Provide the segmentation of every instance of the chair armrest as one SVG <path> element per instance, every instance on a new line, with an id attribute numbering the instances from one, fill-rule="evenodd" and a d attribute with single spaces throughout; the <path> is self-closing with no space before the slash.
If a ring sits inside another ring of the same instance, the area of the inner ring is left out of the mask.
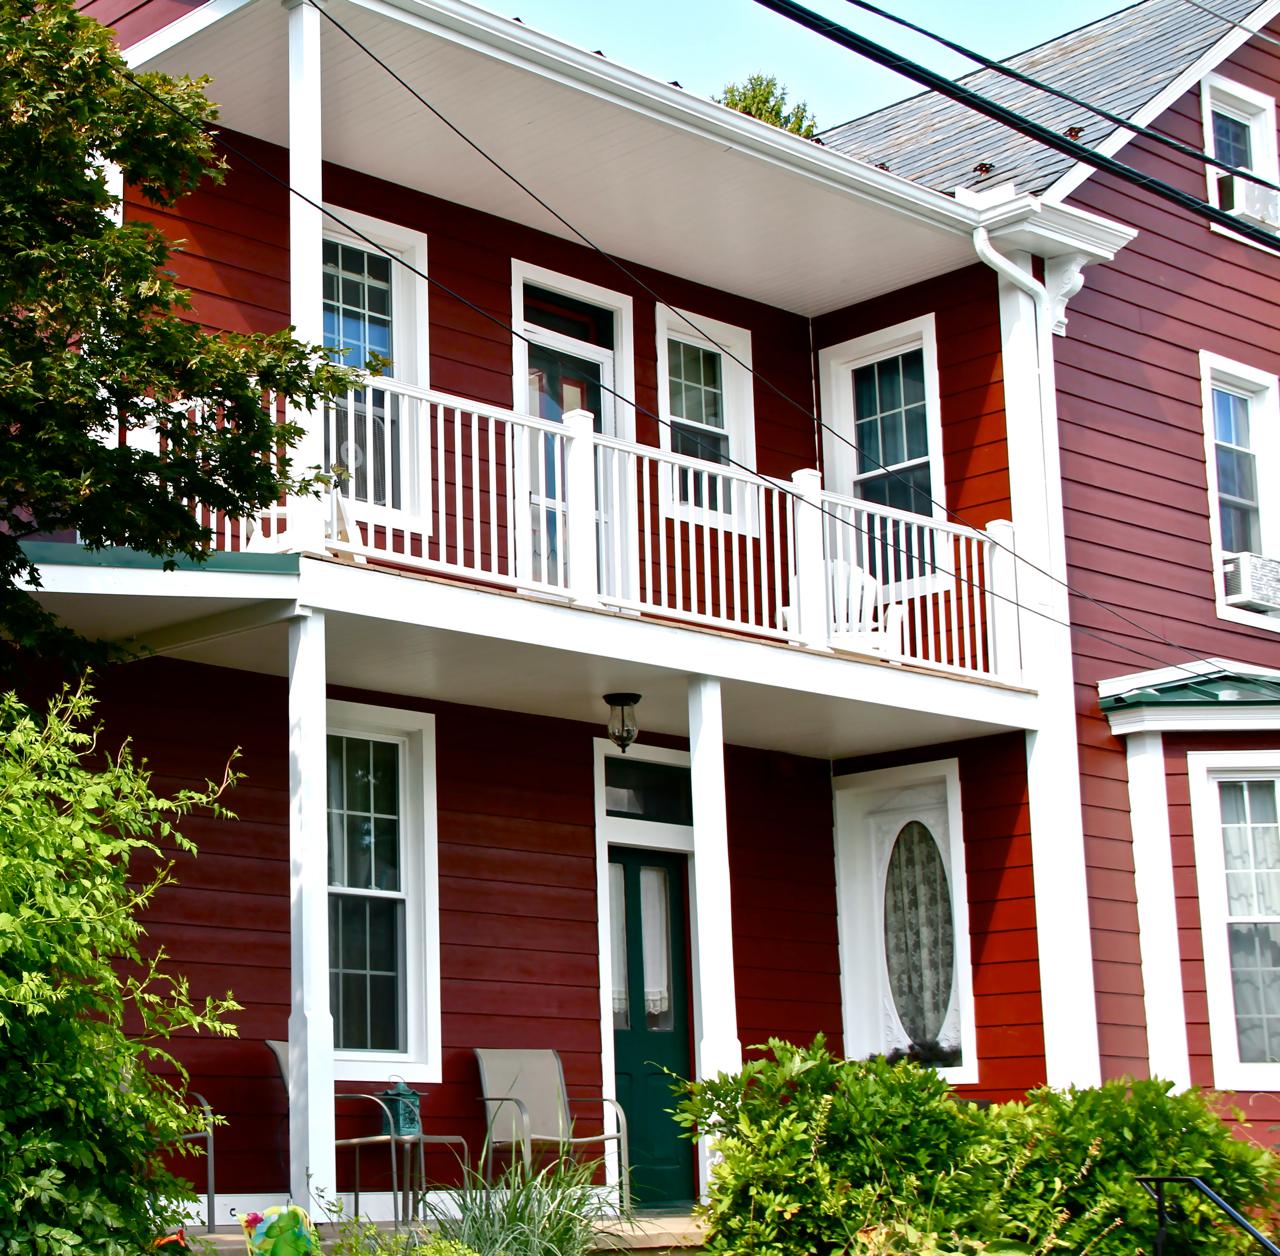
<path id="1" fill-rule="evenodd" d="M 188 1132 L 180 1136 L 180 1141 L 190 1141 L 200 1139 L 211 1139 L 214 1123 L 214 1117 L 212 1109 L 206 1098 L 199 1092 L 191 1090 L 187 1092 L 203 1111 L 204 1117 L 204 1124 L 202 1128 Z"/>
<path id="2" fill-rule="evenodd" d="M 396 1126 L 388 1106 L 382 1099 L 373 1094 L 358 1092 L 336 1092 L 335 1097 L 335 1102 L 355 1100 L 360 1100 L 374 1103 L 383 1114 L 387 1131 L 394 1131 Z"/>
<path id="3" fill-rule="evenodd" d="M 502 1095 L 481 1095 L 481 1100 L 487 1107 L 492 1104 L 496 1107 L 489 1112 L 489 1129 L 491 1134 L 497 1117 L 497 1109 L 506 1104 L 511 1104 L 515 1106 L 520 1121 L 523 1145 L 528 1148 L 531 1138 L 531 1121 L 528 1108 L 524 1101 L 516 1096 Z"/>

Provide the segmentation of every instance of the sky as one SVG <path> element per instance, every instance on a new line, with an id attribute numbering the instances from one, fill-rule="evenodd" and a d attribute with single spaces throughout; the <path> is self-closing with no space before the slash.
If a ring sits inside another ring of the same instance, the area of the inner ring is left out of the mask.
<path id="1" fill-rule="evenodd" d="M 477 0 L 480 6 L 588 50 L 601 50 L 608 58 L 663 81 L 678 80 L 685 89 L 707 98 L 754 72 L 772 73 L 789 89 L 789 102 L 805 101 L 823 129 L 920 90 L 913 84 L 747 0 Z M 1123 0 L 895 0 L 878 0 L 879 6 L 990 57 L 1002 58 L 1126 6 Z M 863 12 L 843 0 L 805 0 L 808 6 L 953 78 L 975 66 L 929 41 Z"/>

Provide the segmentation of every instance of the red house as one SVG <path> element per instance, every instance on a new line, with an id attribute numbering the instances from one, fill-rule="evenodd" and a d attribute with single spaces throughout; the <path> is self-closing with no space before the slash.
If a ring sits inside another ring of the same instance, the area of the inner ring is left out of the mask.
<path id="1" fill-rule="evenodd" d="M 222 111 L 229 178 L 162 212 L 125 191 L 123 208 L 180 241 L 175 265 L 210 328 L 278 330 L 392 360 L 388 374 L 313 416 L 300 460 L 339 472 L 327 501 L 292 500 L 247 526 L 216 518 L 210 562 L 168 573 L 138 554 L 38 545 L 46 602 L 78 629 L 146 645 L 155 655 L 101 678 L 107 729 L 132 736 L 164 785 L 205 778 L 242 747 L 236 823 L 191 822 L 201 853 L 157 903 L 149 928 L 201 993 L 232 989 L 243 1004 L 239 1040 L 183 1042 L 194 1084 L 220 1113 L 217 1212 L 351 1185 L 334 1139 L 360 1130 L 334 1096 L 403 1078 L 423 1093 L 426 1132 L 484 1139 L 474 1047 L 555 1047 L 572 1088 L 623 1100 L 642 1198 L 692 1199 L 703 1171 L 676 1142 L 658 1060 L 681 1074 L 714 1075 L 769 1035 L 827 1039 L 852 1056 L 913 1047 L 973 1098 L 1145 1073 L 1237 1092 L 1262 1122 L 1280 1116 L 1280 496 L 1280 349 L 1271 251 L 926 94 L 806 142 L 459 1 L 90 0 L 140 68 L 207 74 Z M 1013 59 L 1015 66 L 1275 182 L 1280 3 L 1147 1 Z M 1253 222 L 1280 228 L 1277 195 L 983 71 L 970 84 Z M 607 736 L 605 694 L 638 693 L 639 740 L 623 755 Z M 289 1098 L 265 1042 L 288 1041 Z"/>

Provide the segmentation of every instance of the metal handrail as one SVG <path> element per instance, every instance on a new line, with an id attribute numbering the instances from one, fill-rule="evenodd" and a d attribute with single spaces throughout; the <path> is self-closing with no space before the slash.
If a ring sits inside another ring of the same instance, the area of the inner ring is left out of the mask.
<path id="1" fill-rule="evenodd" d="M 1235 1224 L 1249 1235 L 1266 1251 L 1276 1256 L 1280 1256 L 1280 1247 L 1254 1227 L 1250 1221 L 1223 1199 L 1200 1178 L 1188 1175 L 1155 1176 L 1137 1177 L 1137 1182 L 1157 1202 L 1158 1226 L 1155 1247 L 1155 1256 L 1163 1256 L 1167 1227 L 1168 1216 L 1165 1203 L 1164 1187 L 1168 1184 L 1190 1185 L 1214 1204 Z"/>

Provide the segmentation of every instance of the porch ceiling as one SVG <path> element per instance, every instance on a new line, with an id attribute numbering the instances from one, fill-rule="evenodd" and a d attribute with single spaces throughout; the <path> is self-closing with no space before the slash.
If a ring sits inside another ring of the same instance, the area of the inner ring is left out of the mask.
<path id="1" fill-rule="evenodd" d="M 688 680 L 693 673 L 721 675 L 726 737 L 733 744 L 833 759 L 971 738 L 1032 725 L 1036 701 L 1029 692 L 935 676 L 871 660 L 859 661 L 507 595 L 347 568 L 340 564 L 304 562 L 301 583 L 287 576 L 230 577 L 214 572 L 155 572 L 47 567 L 41 600 L 65 622 L 87 635 L 149 641 L 168 657 L 278 676 L 287 675 L 287 616 L 303 604 L 325 610 L 328 682 L 333 686 L 582 721 L 602 728 L 607 713 L 600 696 L 609 691 L 639 691 L 641 732 L 688 736 Z M 252 579 L 262 596 L 245 596 Z M 203 585 L 210 597 L 192 596 Z"/>
<path id="2" fill-rule="evenodd" d="M 481 146 L 601 245 L 619 256 L 805 315 L 815 315 L 972 262 L 967 209 L 945 198 L 750 120 L 453 0 L 327 0 L 330 12 Z M 330 23 L 322 22 L 324 156 L 331 162 L 572 239 L 572 235 L 449 131 Z M 275 0 L 212 0 L 225 15 L 164 52 L 147 40 L 132 53 L 133 63 L 173 73 L 209 74 L 225 126 L 277 144 L 287 143 L 288 15 Z"/>

